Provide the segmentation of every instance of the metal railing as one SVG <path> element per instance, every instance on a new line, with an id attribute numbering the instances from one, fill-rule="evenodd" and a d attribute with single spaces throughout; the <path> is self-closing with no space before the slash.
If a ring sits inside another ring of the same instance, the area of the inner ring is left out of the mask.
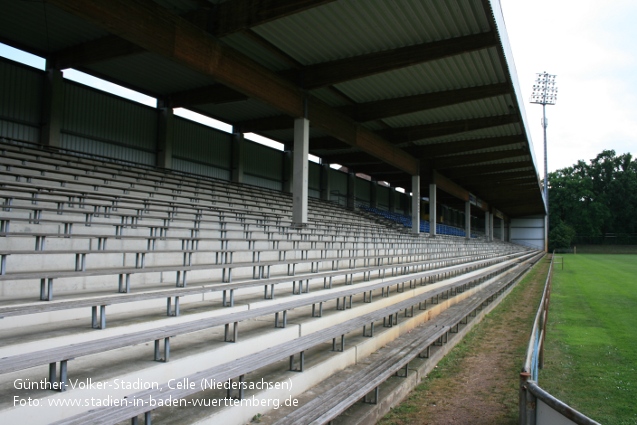
<path id="1" fill-rule="evenodd" d="M 552 277 L 555 257 L 553 253 L 539 307 L 536 314 L 526 354 L 524 366 L 520 374 L 519 401 L 519 425 L 540 425 L 558 423 L 584 425 L 600 425 L 600 424 L 567 405 L 544 390 L 538 384 L 538 371 L 544 366 L 544 345 L 552 284 Z"/>

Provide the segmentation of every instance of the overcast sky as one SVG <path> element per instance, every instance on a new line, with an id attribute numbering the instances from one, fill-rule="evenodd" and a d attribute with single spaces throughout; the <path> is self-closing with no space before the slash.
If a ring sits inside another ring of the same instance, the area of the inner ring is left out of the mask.
<path id="1" fill-rule="evenodd" d="M 543 71 L 557 75 L 556 82 L 559 90 L 556 106 L 547 106 L 548 169 L 552 171 L 572 165 L 581 159 L 587 162 L 605 149 L 614 149 L 617 154 L 630 153 L 637 156 L 637 0 L 500 0 L 525 105 L 529 128 L 533 139 L 538 170 L 543 176 L 543 140 L 541 122 L 542 106 L 528 103 L 537 73 Z"/>

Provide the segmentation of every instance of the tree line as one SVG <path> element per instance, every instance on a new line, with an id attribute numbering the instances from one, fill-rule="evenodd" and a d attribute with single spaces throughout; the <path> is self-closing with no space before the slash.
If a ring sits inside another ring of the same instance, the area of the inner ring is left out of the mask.
<path id="1" fill-rule="evenodd" d="M 561 169 L 549 174 L 549 250 L 567 248 L 576 243 L 582 244 L 599 243 L 637 244 L 637 160 L 628 153 L 617 156 L 614 150 L 604 150 L 588 163 L 581 160 L 572 166 Z"/>

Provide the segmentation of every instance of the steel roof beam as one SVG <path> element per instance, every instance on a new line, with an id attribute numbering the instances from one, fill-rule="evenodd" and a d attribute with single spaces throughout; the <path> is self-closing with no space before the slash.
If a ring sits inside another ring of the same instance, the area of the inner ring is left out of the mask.
<path id="1" fill-rule="evenodd" d="M 343 107 L 342 110 L 359 122 L 364 122 L 412 113 L 456 104 L 481 99 L 498 96 L 510 93 L 510 86 L 506 83 L 499 83 L 489 85 L 430 93 L 416 95 L 357 104 L 352 106 Z"/>
<path id="2" fill-rule="evenodd" d="M 490 188 L 488 191 L 488 196 L 494 198 L 502 200 L 503 205 L 507 200 L 511 200 L 520 199 L 526 197 L 526 192 L 532 193 L 538 191 L 538 187 L 529 185 L 530 186 L 523 186 L 517 187 L 514 191 L 510 188 Z M 501 203 L 498 201 L 498 205 Z"/>
<path id="3" fill-rule="evenodd" d="M 519 122 L 519 117 L 514 114 L 503 115 L 463 120 L 451 121 L 397 128 L 378 131 L 378 134 L 394 143 L 403 143 L 437 137 L 441 137 L 505 125 Z"/>
<path id="4" fill-rule="evenodd" d="M 538 179 L 531 176 L 526 177 L 521 177 L 513 179 L 493 181 L 485 181 L 482 177 L 477 181 L 469 183 L 472 188 L 484 188 L 488 189 L 493 188 L 509 187 L 513 187 L 517 186 L 524 185 L 538 184 Z"/>
<path id="5" fill-rule="evenodd" d="M 496 45 L 497 41 L 494 32 L 477 34 L 430 42 L 384 51 L 308 66 L 299 72 L 291 72 L 284 74 L 297 81 L 301 81 L 300 85 L 306 89 L 311 90 L 397 69 L 483 49 Z"/>
<path id="6" fill-rule="evenodd" d="M 525 177 L 536 178 L 534 179 L 538 180 L 537 174 L 535 174 L 533 170 L 528 170 L 524 171 L 507 171 L 499 172 L 495 173 L 485 174 L 481 176 L 481 181 L 491 182 L 504 181 L 509 179 L 513 179 Z"/>
<path id="7" fill-rule="evenodd" d="M 381 173 L 401 173 L 403 172 L 388 164 L 380 163 L 374 163 L 367 161 L 369 162 L 355 163 L 350 163 L 350 166 L 358 172 L 362 172 L 371 176 Z"/>
<path id="8" fill-rule="evenodd" d="M 185 14 L 184 18 L 214 35 L 220 37 L 255 26 L 334 1 L 330 0 L 237 0 L 221 3 L 214 7 L 202 7 Z M 65 49 L 55 54 L 55 61 L 57 69 L 75 68 L 98 62 L 122 56 L 142 53 L 144 49 L 124 39 L 114 36 L 108 36 Z"/>
<path id="9" fill-rule="evenodd" d="M 409 148 L 405 148 L 406 151 L 419 158 L 432 158 L 445 155 L 449 155 L 449 153 L 463 153 L 483 149 L 511 145 L 525 143 L 526 141 L 525 137 L 521 135 L 507 136 L 487 138 L 474 139 L 458 141 L 446 141 L 442 142 L 416 146 Z"/>
<path id="10" fill-rule="evenodd" d="M 310 150 L 326 150 L 345 149 L 349 147 L 339 140 L 329 136 L 327 137 L 318 137 L 310 139 Z"/>
<path id="11" fill-rule="evenodd" d="M 476 164 L 505 159 L 518 157 L 528 155 L 528 151 L 523 149 L 510 149 L 501 151 L 489 152 L 470 154 L 456 155 L 445 157 L 439 157 L 433 160 L 432 165 L 438 169 L 445 169 L 454 168 L 468 164 Z"/>
<path id="12" fill-rule="evenodd" d="M 76 68 L 120 57 L 142 53 L 144 49 L 130 42 L 119 37 L 111 35 L 72 46 L 57 52 L 52 55 L 52 59 L 55 66 L 58 69 Z"/>
<path id="13" fill-rule="evenodd" d="M 454 169 L 450 169 L 445 173 L 451 178 L 456 179 L 471 176 L 478 176 L 489 173 L 512 170 L 517 170 L 530 167 L 529 162 L 527 161 L 515 161 L 506 163 L 494 164 L 478 165 L 474 166 L 458 167 Z"/>
<path id="14" fill-rule="evenodd" d="M 261 118 L 234 123 L 234 126 L 242 132 L 256 132 L 254 133 L 269 131 L 285 130 L 292 129 L 294 125 L 294 119 L 288 115 L 277 115 L 279 116 Z"/>
<path id="15" fill-rule="evenodd" d="M 219 43 L 204 30 L 165 9 L 151 0 L 113 0 L 106 2 L 97 2 L 89 0 L 50 0 L 49 3 L 86 20 L 130 41 L 151 52 L 155 53 L 205 75 L 246 95 L 264 102 L 293 117 L 307 116 L 314 126 L 341 140 L 393 165 L 412 175 L 418 175 L 418 161 L 411 156 L 317 99 L 309 97 L 305 92 L 268 69 L 240 53 Z M 317 2 L 306 2 L 313 5 Z"/>
<path id="16" fill-rule="evenodd" d="M 164 97 L 170 101 L 171 107 L 186 107 L 195 105 L 210 104 L 217 104 L 228 103 L 248 100 L 247 96 L 239 92 L 221 84 L 213 84 L 213 85 L 169 94 Z"/>
<path id="17" fill-rule="evenodd" d="M 330 163 L 336 163 L 345 165 L 349 164 L 354 166 L 357 164 L 368 164 L 372 162 L 370 157 L 363 152 L 358 151 L 354 152 L 350 152 L 333 154 L 323 154 L 322 156 L 324 160 Z"/>
<path id="18" fill-rule="evenodd" d="M 447 106 L 468 101 L 497 96 L 508 93 L 509 87 L 505 82 L 497 84 L 438 92 L 358 104 L 340 108 L 340 110 L 359 122 L 363 122 Z M 518 122 L 519 118 L 515 114 L 504 116 L 508 118 L 490 117 L 481 119 L 465 120 L 461 122 L 439 123 L 440 126 L 462 127 L 463 129 L 471 127 L 475 129 L 489 127 L 495 125 L 503 125 L 498 122 Z M 426 134 L 429 126 L 416 126 L 403 129 L 388 129 L 378 133 L 397 143 L 401 143 L 405 141 L 401 135 L 407 134 L 415 140 L 422 139 L 421 134 Z M 292 128 L 293 119 L 283 120 L 276 120 L 282 126 L 274 129 L 268 118 L 247 121 L 238 125 L 257 131 Z"/>
<path id="19" fill-rule="evenodd" d="M 433 172 L 433 183 L 437 185 L 438 188 L 455 197 L 464 201 L 469 201 L 469 191 L 435 170 Z"/>
<path id="20" fill-rule="evenodd" d="M 371 167 L 367 169 L 364 167 L 359 168 L 361 169 L 356 168 L 359 172 L 370 175 L 371 177 L 386 176 L 393 176 L 400 175 L 404 176 L 406 174 L 401 171 L 396 169 L 392 170 L 378 170 L 375 168 Z M 376 178 L 376 180 L 386 180 L 386 178 Z"/>
<path id="21" fill-rule="evenodd" d="M 217 37 L 221 37 L 259 25 L 295 14 L 313 8 L 333 2 L 334 0 L 234 0 L 220 3 L 213 9 L 207 27 L 209 32 Z"/>

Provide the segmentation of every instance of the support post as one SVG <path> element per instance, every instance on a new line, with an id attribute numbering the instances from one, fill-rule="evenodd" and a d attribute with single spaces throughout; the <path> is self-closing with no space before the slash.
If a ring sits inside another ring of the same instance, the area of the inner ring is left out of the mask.
<path id="1" fill-rule="evenodd" d="M 411 177 L 412 181 L 411 183 L 412 187 L 412 234 L 420 234 L 420 178 L 419 174 Z"/>
<path id="2" fill-rule="evenodd" d="M 283 158 L 282 165 L 282 174 L 281 178 L 282 184 L 282 191 L 285 193 L 292 193 L 292 189 L 293 179 L 292 175 L 293 161 L 292 157 L 293 155 L 293 146 L 288 143 L 285 143 L 284 148 Z"/>
<path id="3" fill-rule="evenodd" d="M 347 179 L 347 208 L 353 211 L 355 207 L 356 189 L 356 176 L 353 171 L 349 171 Z"/>
<path id="4" fill-rule="evenodd" d="M 370 207 L 373 208 L 377 208 L 378 206 L 378 181 L 374 180 L 371 181 L 370 190 Z"/>
<path id="5" fill-rule="evenodd" d="M 405 194 L 401 194 L 402 196 L 402 201 L 404 213 L 406 215 L 411 216 L 411 210 L 412 210 L 411 206 L 412 206 L 408 192 L 403 193 Z"/>
<path id="6" fill-rule="evenodd" d="M 243 157 L 244 157 L 245 144 L 244 133 L 234 133 L 233 136 L 231 153 L 232 157 L 232 174 L 231 178 L 233 183 L 243 183 L 244 175 Z"/>
<path id="7" fill-rule="evenodd" d="M 308 163 L 309 145 L 309 120 L 305 118 L 297 118 L 294 123 L 294 142 L 293 165 L 293 223 L 297 225 L 303 225 L 307 223 L 308 200 L 308 183 L 309 167 Z"/>
<path id="8" fill-rule="evenodd" d="M 494 215 L 492 212 L 489 217 L 489 221 L 490 235 L 489 241 L 493 241 L 494 239 Z"/>
<path id="9" fill-rule="evenodd" d="M 41 144 L 45 146 L 57 147 L 61 147 L 61 138 L 62 116 L 64 107 L 63 75 L 61 70 L 53 68 L 48 60 L 46 65 L 47 69 L 44 84 L 42 119 L 43 124 L 41 128 L 40 139 Z"/>
<path id="10" fill-rule="evenodd" d="M 320 199 L 325 201 L 329 201 L 330 197 L 330 181 L 329 177 L 330 171 L 330 165 L 326 163 L 321 165 L 320 178 Z"/>
<path id="11" fill-rule="evenodd" d="M 167 100 L 158 100 L 158 127 L 156 157 L 157 166 L 163 168 L 172 168 L 172 155 L 174 135 L 174 118 L 173 109 Z"/>
<path id="12" fill-rule="evenodd" d="M 470 201 L 466 201 L 465 204 L 465 229 L 466 237 L 465 237 L 468 241 L 471 237 L 471 205 Z"/>
<path id="13" fill-rule="evenodd" d="M 505 233 L 504 218 L 503 218 L 501 219 L 500 220 L 500 239 L 501 241 L 505 241 Z"/>
<path id="14" fill-rule="evenodd" d="M 488 242 L 490 239 L 490 215 L 488 211 L 485 211 L 485 237 Z"/>
<path id="15" fill-rule="evenodd" d="M 429 185 L 429 204 L 430 236 L 436 236 L 436 223 L 437 219 L 436 214 L 437 214 L 436 207 L 437 199 L 436 186 L 435 182 Z"/>

